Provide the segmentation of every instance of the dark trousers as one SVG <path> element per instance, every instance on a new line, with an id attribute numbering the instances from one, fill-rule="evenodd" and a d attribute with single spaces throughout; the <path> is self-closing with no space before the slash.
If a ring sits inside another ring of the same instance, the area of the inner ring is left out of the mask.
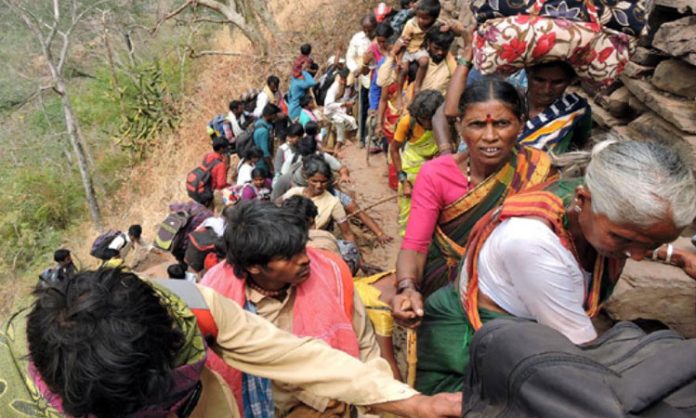
<path id="1" fill-rule="evenodd" d="M 367 127 L 366 125 L 369 108 L 369 89 L 361 86 L 360 91 L 360 106 L 359 125 L 359 129 L 360 143 L 364 145 L 367 132 Z"/>

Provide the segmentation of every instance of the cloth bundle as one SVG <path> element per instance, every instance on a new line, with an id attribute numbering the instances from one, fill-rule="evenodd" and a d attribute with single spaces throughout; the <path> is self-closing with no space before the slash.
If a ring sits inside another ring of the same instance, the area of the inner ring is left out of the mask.
<path id="1" fill-rule="evenodd" d="M 653 0 L 595 0 L 594 3 L 600 23 L 606 28 L 615 30 L 633 36 L 639 36 L 646 31 L 648 17 L 653 5 Z M 471 7 L 479 24 L 494 18 L 514 16 L 521 14 L 527 14 L 529 9 L 535 4 L 537 0 L 472 0 Z M 575 21 L 589 22 L 591 18 L 585 5 L 585 0 L 546 0 L 539 14 L 540 16 L 565 19 Z"/>
<path id="2" fill-rule="evenodd" d="M 539 0 L 516 2 L 509 0 L 488 0 L 479 8 L 473 6 L 480 18 L 491 14 L 490 10 L 498 10 L 494 13 L 511 12 L 514 7 L 492 9 L 491 5 L 500 6 L 501 2 L 509 2 L 519 8 L 520 3 L 532 3 L 523 14 L 488 19 L 479 25 L 474 35 L 474 65 L 483 74 L 510 74 L 527 66 L 558 60 L 568 62 L 574 69 L 580 79 L 593 85 L 604 86 L 611 84 L 622 72 L 636 46 L 637 38 L 604 25 L 600 19 L 593 0 Z M 643 30 L 645 24 L 633 26 L 631 30 Z M 556 16 L 550 16 L 550 12 L 555 12 Z"/>

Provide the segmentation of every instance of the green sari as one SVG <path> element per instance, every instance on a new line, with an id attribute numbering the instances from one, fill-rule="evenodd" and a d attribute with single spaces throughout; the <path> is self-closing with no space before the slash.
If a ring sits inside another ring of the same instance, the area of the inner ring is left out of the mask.
<path id="1" fill-rule="evenodd" d="M 464 252 L 464 247 L 470 232 L 476 222 L 488 212 L 502 203 L 506 196 L 546 181 L 551 171 L 551 161 L 546 153 L 532 148 L 524 147 L 515 149 L 509 162 L 496 173 L 486 179 L 456 201 L 445 207 L 441 212 L 428 253 L 421 286 L 421 292 L 425 298 L 446 284 L 454 281 L 458 264 Z"/>

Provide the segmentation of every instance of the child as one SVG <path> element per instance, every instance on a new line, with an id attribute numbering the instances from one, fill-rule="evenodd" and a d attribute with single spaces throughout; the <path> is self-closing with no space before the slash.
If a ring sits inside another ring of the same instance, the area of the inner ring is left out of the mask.
<path id="1" fill-rule="evenodd" d="M 296 147 L 299 141 L 304 135 L 305 132 L 303 127 L 298 123 L 294 123 L 288 128 L 286 142 L 279 146 L 274 161 L 274 168 L 275 176 L 274 181 L 283 174 L 284 174 L 283 169 L 287 161 L 291 161 L 296 153 Z"/>
<path id="2" fill-rule="evenodd" d="M 403 62 L 411 62 L 416 61 L 419 57 L 428 55 L 423 46 L 426 34 L 430 28 L 434 25 L 438 18 L 441 10 L 439 0 L 420 0 L 416 7 L 416 15 L 406 23 L 401 36 L 401 42 L 406 45 L 406 51 L 403 57 Z"/>
<path id="3" fill-rule="evenodd" d="M 244 185 L 252 180 L 252 174 L 251 174 L 257 163 L 263 156 L 262 152 L 257 148 L 253 147 L 244 155 L 237 168 L 237 185 Z"/>
<path id="4" fill-rule="evenodd" d="M 191 272 L 187 271 L 187 265 L 182 263 L 175 263 L 177 264 L 172 264 L 167 267 L 167 273 L 170 279 L 185 280 L 191 282 L 196 283 L 197 279 L 195 274 Z"/>
<path id="5" fill-rule="evenodd" d="M 270 201 L 270 197 L 272 189 L 271 180 L 267 178 L 267 175 L 264 169 L 260 168 L 256 168 L 251 172 L 252 181 L 243 186 L 240 192 L 240 196 L 241 200 L 251 200 Z"/>
<path id="6" fill-rule="evenodd" d="M 300 54 L 312 60 L 311 56 L 312 48 L 311 44 L 307 43 L 304 43 L 300 48 Z"/>

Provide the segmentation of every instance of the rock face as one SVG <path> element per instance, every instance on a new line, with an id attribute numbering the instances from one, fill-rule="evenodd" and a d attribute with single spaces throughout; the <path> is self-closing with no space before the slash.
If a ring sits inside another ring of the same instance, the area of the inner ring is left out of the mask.
<path id="1" fill-rule="evenodd" d="M 687 135 L 680 131 L 667 121 L 651 111 L 647 111 L 628 124 L 623 132 L 625 138 L 630 139 L 644 141 L 657 141 L 665 143 L 678 149 L 680 154 L 689 160 L 692 166 L 696 166 L 696 135 Z"/>
<path id="2" fill-rule="evenodd" d="M 675 9 L 681 13 L 686 13 L 690 12 L 692 13 L 696 13 L 696 0 L 656 0 L 655 3 L 656 5 Z"/>
<path id="3" fill-rule="evenodd" d="M 615 320 L 627 320 L 646 319 L 657 320 L 667 325 L 686 337 L 696 337 L 696 282 L 677 268 L 650 261 L 635 262 L 630 260 L 626 266 L 622 276 L 612 296 L 605 305 L 605 309 L 611 318 Z"/>
<path id="4" fill-rule="evenodd" d="M 691 64 L 696 66 L 696 16 L 688 16 L 672 22 L 665 23 L 659 28 L 654 37 L 653 42 L 653 46 L 658 49 L 675 57 L 680 57 Z"/>
<path id="5" fill-rule="evenodd" d="M 621 79 L 630 92 L 640 100 L 649 108 L 673 124 L 681 130 L 690 133 L 696 133 L 696 103 L 668 96 L 662 93 L 646 81 L 638 80 L 622 76 Z"/>
<path id="6" fill-rule="evenodd" d="M 696 67 L 677 59 L 671 59 L 659 63 L 655 70 L 652 80 L 652 84 L 662 90 L 687 98 L 692 99 L 696 98 Z"/>

